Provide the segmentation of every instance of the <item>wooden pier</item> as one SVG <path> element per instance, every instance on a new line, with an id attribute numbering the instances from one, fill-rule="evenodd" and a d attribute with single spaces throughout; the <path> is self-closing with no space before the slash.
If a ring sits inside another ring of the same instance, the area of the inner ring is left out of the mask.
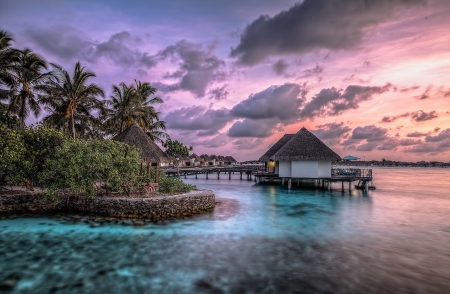
<path id="1" fill-rule="evenodd" d="M 240 175 L 239 179 L 241 180 L 254 181 L 260 183 L 269 181 L 273 182 L 275 181 L 279 182 L 283 185 L 287 184 L 289 189 L 291 189 L 293 181 L 296 181 L 298 186 L 300 180 L 314 180 L 319 182 L 322 187 L 331 190 L 331 182 L 342 182 L 342 190 L 344 190 L 344 183 L 348 183 L 348 190 L 352 190 L 352 182 L 356 181 L 360 182 L 365 191 L 369 191 L 369 182 L 373 181 L 372 169 L 339 168 L 332 168 L 330 178 L 292 178 L 280 177 L 278 174 L 266 172 L 264 168 L 258 167 L 238 166 L 240 167 L 217 167 L 193 168 L 167 169 L 165 171 L 168 176 L 178 176 L 186 178 L 189 176 L 194 176 L 197 180 L 199 175 L 205 175 L 206 180 L 211 176 L 217 176 L 218 181 L 222 175 L 231 180 L 231 175 L 237 173 Z"/>

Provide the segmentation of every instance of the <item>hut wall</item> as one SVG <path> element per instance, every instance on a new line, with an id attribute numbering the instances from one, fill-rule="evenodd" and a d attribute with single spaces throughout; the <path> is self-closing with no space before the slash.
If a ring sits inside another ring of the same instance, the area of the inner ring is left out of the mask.
<path id="1" fill-rule="evenodd" d="M 279 163 L 277 160 L 275 163 L 275 172 L 273 173 L 278 174 L 279 174 Z"/>
<path id="2" fill-rule="evenodd" d="M 291 177 L 291 162 L 287 161 L 280 161 L 279 164 L 279 176 L 282 177 Z"/>
<path id="3" fill-rule="evenodd" d="M 319 161 L 318 164 L 318 177 L 321 178 L 331 178 L 331 161 Z"/>
<path id="4" fill-rule="evenodd" d="M 296 178 L 317 178 L 319 173 L 318 161 L 292 161 L 291 164 L 291 177 Z"/>

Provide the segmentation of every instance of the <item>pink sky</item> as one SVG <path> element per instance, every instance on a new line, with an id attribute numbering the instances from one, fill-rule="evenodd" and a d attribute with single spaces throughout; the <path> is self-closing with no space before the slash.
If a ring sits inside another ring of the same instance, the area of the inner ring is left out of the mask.
<path id="1" fill-rule="evenodd" d="M 70 69 L 78 59 L 97 74 L 97 81 L 109 95 L 112 84 L 132 82 L 134 78 L 152 83 L 166 103 L 157 107 L 167 124 L 169 136 L 194 146 L 194 153 L 232 155 L 239 160 L 257 159 L 285 133 L 295 133 L 304 125 L 342 156 L 349 154 L 370 160 L 386 159 L 415 161 L 420 160 L 450 161 L 450 2 L 443 0 L 381 0 L 368 4 L 360 0 L 333 1 L 329 0 L 285 1 L 151 1 L 76 1 L 43 0 L 39 1 L 10 1 L 0 3 L 1 28 L 13 34 L 18 48 L 30 47 L 50 61 Z M 37 118 L 29 118 L 28 123 L 36 122 Z"/>

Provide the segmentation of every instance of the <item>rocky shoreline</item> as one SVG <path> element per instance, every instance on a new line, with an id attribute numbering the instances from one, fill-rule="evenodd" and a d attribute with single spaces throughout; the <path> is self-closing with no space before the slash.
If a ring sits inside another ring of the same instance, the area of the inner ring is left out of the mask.
<path id="1" fill-rule="evenodd" d="M 54 198 L 50 198 L 43 196 L 39 193 L 25 193 L 9 195 L 0 195 L 0 215 L 5 217 L 13 215 L 28 214 L 42 214 L 55 213 L 64 216 L 64 213 L 68 213 L 67 218 L 74 213 L 79 213 L 84 214 L 79 217 L 69 217 L 73 220 L 84 221 L 88 222 L 96 219 L 96 215 L 100 221 L 108 221 L 108 217 L 111 218 L 111 222 L 117 222 L 114 220 L 128 218 L 144 220 L 139 223 L 145 224 L 145 220 L 157 220 L 175 218 L 196 214 L 213 210 L 216 204 L 214 192 L 210 190 L 193 190 L 187 193 L 177 195 L 142 198 L 116 197 L 93 197 L 77 195 L 61 195 Z M 99 221 L 95 221 L 92 223 L 98 223 Z"/>

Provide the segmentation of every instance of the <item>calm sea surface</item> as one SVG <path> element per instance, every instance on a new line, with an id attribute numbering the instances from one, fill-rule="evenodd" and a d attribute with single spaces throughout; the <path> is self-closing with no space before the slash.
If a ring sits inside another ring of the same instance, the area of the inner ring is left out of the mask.
<path id="1" fill-rule="evenodd" d="M 224 174 L 221 179 L 189 179 L 184 181 L 215 191 L 217 200 L 221 202 L 213 212 L 184 219 L 136 227 L 116 224 L 92 227 L 84 223 L 71 223 L 56 217 L 27 217 L 0 220 L 0 282 L 14 280 L 18 282 L 11 293 L 443 293 L 450 293 L 450 169 L 388 168 L 374 168 L 374 183 L 378 189 L 366 193 L 356 190 L 348 191 L 348 183 L 342 192 L 340 183 L 333 183 L 331 192 L 321 189 L 313 183 L 305 183 L 288 191 L 286 187 L 238 180 L 238 173 L 231 182 Z"/>

